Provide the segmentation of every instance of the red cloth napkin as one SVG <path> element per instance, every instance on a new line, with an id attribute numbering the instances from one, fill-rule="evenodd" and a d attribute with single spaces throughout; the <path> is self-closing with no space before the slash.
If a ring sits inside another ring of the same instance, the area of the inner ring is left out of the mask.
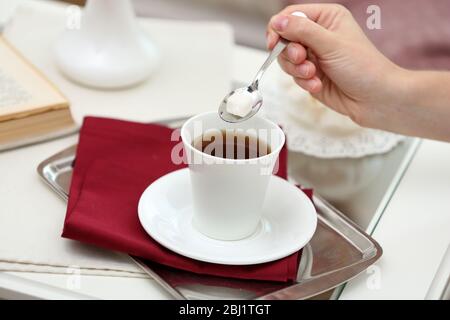
<path id="1" fill-rule="evenodd" d="M 177 134 L 171 139 L 174 130 L 160 125 L 136 123 L 103 118 L 87 117 L 84 121 L 80 134 L 69 197 L 68 206 L 62 236 L 68 238 L 110 249 L 123 252 L 169 266 L 197 273 L 245 279 L 280 281 L 295 280 L 300 254 L 296 253 L 276 261 L 262 264 L 246 266 L 231 266 L 208 263 L 194 260 L 177 254 L 165 248 L 149 237 L 140 224 L 137 213 L 138 200 L 148 185 L 163 175 L 186 166 L 182 164 L 174 164 L 171 158 L 172 149 L 181 142 Z M 280 157 L 278 175 L 285 179 L 287 175 L 287 148 L 283 148 Z"/>

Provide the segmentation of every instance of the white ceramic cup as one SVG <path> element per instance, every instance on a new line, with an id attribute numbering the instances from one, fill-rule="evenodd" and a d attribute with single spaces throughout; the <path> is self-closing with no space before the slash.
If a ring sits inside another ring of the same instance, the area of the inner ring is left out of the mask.
<path id="1" fill-rule="evenodd" d="M 235 124 L 224 122 L 218 115 L 216 111 L 197 115 L 186 121 L 181 130 L 181 135 L 187 160 L 189 164 L 193 199 L 193 218 L 192 223 L 197 230 L 209 237 L 222 240 L 236 240 L 245 238 L 255 232 L 261 219 L 262 209 L 268 184 L 279 154 L 285 142 L 285 136 L 280 127 L 271 121 L 255 116 L 244 122 Z M 231 130 L 256 136 L 270 147 L 271 152 L 263 156 L 251 159 L 227 159 L 207 154 L 193 147 L 193 140 L 205 134 L 222 130 Z"/>

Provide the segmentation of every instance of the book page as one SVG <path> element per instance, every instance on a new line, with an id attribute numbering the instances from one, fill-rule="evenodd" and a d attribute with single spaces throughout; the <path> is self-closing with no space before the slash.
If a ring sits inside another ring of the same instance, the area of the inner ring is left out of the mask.
<path id="1" fill-rule="evenodd" d="M 0 109 L 6 107 L 16 106 L 28 103 L 31 101 L 32 97 L 31 93 L 22 86 L 11 76 L 7 74 L 0 69 Z"/>
<path id="2" fill-rule="evenodd" d="M 53 109 L 64 108 L 68 106 L 68 102 L 60 92 L 36 69 L 29 63 L 13 48 L 8 44 L 4 38 L 0 37 L 0 121 L 11 120 L 9 119 L 19 118 Z"/>

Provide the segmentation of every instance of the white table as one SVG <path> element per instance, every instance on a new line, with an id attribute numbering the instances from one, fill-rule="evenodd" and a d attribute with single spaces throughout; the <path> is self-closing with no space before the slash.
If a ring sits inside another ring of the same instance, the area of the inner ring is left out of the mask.
<path id="1" fill-rule="evenodd" d="M 424 299 L 438 267 L 450 242 L 450 144 L 446 143 L 424 140 L 418 150 L 375 230 L 373 236 L 381 245 L 384 252 L 375 269 L 369 269 L 370 273 L 363 274 L 348 284 L 339 298 L 344 299 Z M 379 285 L 373 285 L 373 281 L 379 275 Z"/>
<path id="2" fill-rule="evenodd" d="M 340 295 L 340 299 L 423 299 L 426 293 L 450 240 L 450 144 L 424 140 L 377 226 L 373 235 L 384 249 L 384 254 L 376 266 L 347 284 Z M 103 299 L 163 299 L 171 297 L 153 281 L 149 279 L 81 275 L 74 286 L 73 275 L 8 272 L 0 272 L 0 298 L 34 297 L 45 298 L 72 298 L 91 297 Z M 29 203 L 33 203 L 34 211 L 53 210 L 65 214 L 65 205 L 38 177 L 35 170 L 39 162 L 51 155 L 76 142 L 76 135 L 54 141 L 7 152 L 0 153 L 0 168 L 9 168 L 1 170 L 0 194 L 5 201 L 0 204 L 0 209 L 9 211 L 26 210 Z M 237 46 L 234 51 L 234 60 L 233 79 L 237 81 L 248 81 L 265 58 L 265 52 Z"/>

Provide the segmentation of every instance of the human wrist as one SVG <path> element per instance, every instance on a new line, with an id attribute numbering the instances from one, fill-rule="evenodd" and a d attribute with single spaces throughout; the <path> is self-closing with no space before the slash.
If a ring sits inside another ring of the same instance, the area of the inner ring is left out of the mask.
<path id="1" fill-rule="evenodd" d="M 389 91 L 389 101 L 388 105 L 391 107 L 402 108 L 406 107 L 411 104 L 412 100 L 414 100 L 414 96 L 416 93 L 418 84 L 415 73 L 417 71 L 406 69 L 396 65 L 394 68 L 393 76 L 389 77 L 389 81 L 385 84 Z"/>
<path id="2" fill-rule="evenodd" d="M 383 67 L 379 68 L 378 78 L 371 89 L 370 100 L 361 109 L 360 119 L 361 119 L 360 125 L 377 129 L 392 131 L 397 125 L 396 120 L 399 116 L 393 116 L 394 113 L 401 113 L 410 104 L 407 100 L 409 95 L 408 91 L 410 87 L 406 82 L 410 76 L 409 71 L 400 67 L 389 61 Z"/>
<path id="3" fill-rule="evenodd" d="M 403 69 L 399 69 L 390 83 L 392 89 L 390 101 L 387 105 L 389 107 L 384 109 L 383 114 L 387 116 L 383 125 L 383 129 L 407 135 L 412 135 L 435 139 L 448 141 L 450 138 L 450 130 L 448 124 L 450 113 L 448 106 L 450 99 L 450 73 L 446 72 L 430 71 L 419 71 Z"/>
<path id="4" fill-rule="evenodd" d="M 408 95 L 408 101 L 409 103 L 419 107 L 442 107 L 444 104 L 446 108 L 450 99 L 450 92 L 449 88 L 450 84 L 450 73 L 438 71 L 419 71 L 407 70 L 405 79 L 405 90 Z"/>
<path id="5" fill-rule="evenodd" d="M 423 72 L 419 71 L 411 70 L 402 68 L 400 74 L 396 80 L 398 83 L 397 89 L 398 91 L 398 99 L 396 99 L 397 105 L 404 107 L 407 106 L 418 105 L 422 105 L 425 97 L 423 96 L 424 86 Z"/>

